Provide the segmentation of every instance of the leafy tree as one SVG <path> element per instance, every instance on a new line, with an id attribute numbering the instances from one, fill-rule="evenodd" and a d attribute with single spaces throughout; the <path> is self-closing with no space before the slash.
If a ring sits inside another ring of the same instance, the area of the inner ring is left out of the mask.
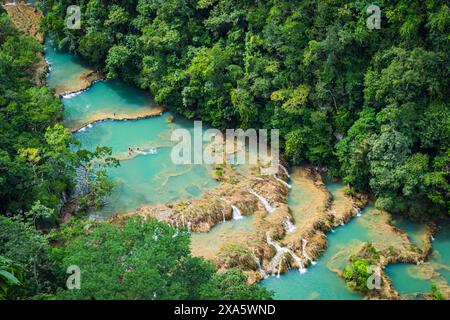
<path id="1" fill-rule="evenodd" d="M 267 300 L 272 298 L 272 293 L 263 287 L 258 285 L 259 284 L 246 285 L 247 277 L 240 268 L 232 268 L 222 273 L 216 273 L 209 282 L 203 285 L 201 289 L 201 299 L 232 300 Z"/>
<path id="2" fill-rule="evenodd" d="M 369 269 L 370 264 L 368 260 L 362 259 L 355 259 L 350 265 L 346 266 L 343 272 L 343 276 L 346 281 L 348 286 L 353 289 L 363 292 L 368 292 L 367 282 L 368 278 L 372 275 Z"/>
<path id="3" fill-rule="evenodd" d="M 203 296 L 203 286 L 219 285 L 217 281 L 221 282 L 222 277 L 212 278 L 214 271 L 213 266 L 199 258 L 190 256 L 189 243 L 189 234 L 184 232 L 177 233 L 176 230 L 166 224 L 153 220 L 144 221 L 139 218 L 129 218 L 120 227 L 109 223 L 101 223 L 91 227 L 88 232 L 84 231 L 81 235 L 68 242 L 66 246 L 55 249 L 53 255 L 58 262 L 62 274 L 69 265 L 76 265 L 80 267 L 81 273 L 81 290 L 58 290 L 57 298 L 68 299 L 191 299 L 208 298 Z M 241 274 L 230 282 L 225 290 L 236 293 L 242 299 L 256 298 L 259 291 L 260 297 L 264 297 L 265 290 L 255 286 L 248 287 L 245 283 L 246 277 Z"/>
<path id="4" fill-rule="evenodd" d="M 55 289 L 53 267 L 53 263 L 50 259 L 47 239 L 31 225 L 15 219 L 0 217 L 0 256 L 11 261 L 6 264 L 11 268 L 22 285 L 13 287 L 8 290 L 8 298 L 24 298 L 31 297 L 39 293 Z"/>
<path id="5" fill-rule="evenodd" d="M 0 256 L 0 300 L 7 299 L 8 295 L 9 288 L 13 286 L 20 285 L 21 283 L 19 279 L 23 277 L 20 269 L 12 260 L 4 258 L 3 256 Z"/>

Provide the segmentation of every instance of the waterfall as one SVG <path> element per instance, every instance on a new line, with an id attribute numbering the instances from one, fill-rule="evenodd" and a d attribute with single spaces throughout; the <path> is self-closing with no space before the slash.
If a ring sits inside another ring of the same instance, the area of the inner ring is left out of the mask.
<path id="1" fill-rule="evenodd" d="M 282 265 L 283 257 L 281 257 L 279 264 L 277 278 L 280 278 L 281 269 Z"/>
<path id="2" fill-rule="evenodd" d="M 233 212 L 233 219 L 236 220 L 242 219 L 243 217 L 240 211 L 236 206 L 232 205 L 231 205 Z"/>
<path id="3" fill-rule="evenodd" d="M 187 232 L 190 233 L 191 233 L 191 222 L 192 221 L 188 220 L 187 225 Z"/>
<path id="4" fill-rule="evenodd" d="M 287 169 L 280 163 L 279 166 L 283 171 L 288 178 L 292 177 L 289 175 L 291 174 L 289 174 Z"/>
<path id="5" fill-rule="evenodd" d="M 267 239 L 266 240 L 268 244 L 274 247 L 276 251 L 275 255 L 270 263 L 269 268 L 271 271 L 275 270 L 276 263 L 282 258 L 284 254 L 290 254 L 297 265 L 300 273 L 305 273 L 306 271 L 300 258 L 290 249 L 285 247 L 281 247 L 279 244 L 272 240 L 268 231 L 267 235 Z"/>
<path id="6" fill-rule="evenodd" d="M 354 209 L 356 213 L 357 217 L 360 217 L 362 214 L 360 209 L 358 208 L 354 208 Z"/>
<path id="7" fill-rule="evenodd" d="M 290 233 L 294 232 L 296 228 L 290 220 L 288 216 L 286 216 L 286 220 L 283 221 L 283 225 L 285 229 L 288 233 Z"/>
<path id="8" fill-rule="evenodd" d="M 253 190 L 249 190 L 248 192 L 254 195 L 258 198 L 265 208 L 268 213 L 271 213 L 275 211 L 276 209 L 271 206 L 267 200 L 267 199 L 262 196 L 258 194 L 254 191 Z"/>
<path id="9" fill-rule="evenodd" d="M 273 177 L 280 182 L 286 186 L 290 189 L 293 187 L 285 181 L 279 178 L 274 174 Z"/>
<path id="10" fill-rule="evenodd" d="M 181 216 L 182 222 L 182 227 L 184 230 L 185 224 L 185 222 L 184 215 Z"/>
<path id="11" fill-rule="evenodd" d="M 306 246 L 308 242 L 306 239 L 302 239 L 302 249 L 303 255 L 305 258 L 306 259 L 310 261 L 313 266 L 314 264 L 315 266 L 316 262 L 312 260 L 310 256 L 307 254 L 306 250 Z"/>
<path id="12" fill-rule="evenodd" d="M 264 279 L 267 278 L 267 275 L 265 271 L 262 267 L 259 259 L 253 254 L 253 259 L 254 259 L 258 269 L 258 271 Z"/>

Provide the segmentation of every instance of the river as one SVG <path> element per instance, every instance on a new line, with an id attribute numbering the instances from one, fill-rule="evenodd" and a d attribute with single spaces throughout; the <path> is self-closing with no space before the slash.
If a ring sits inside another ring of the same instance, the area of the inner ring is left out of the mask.
<path id="1" fill-rule="evenodd" d="M 159 204 L 177 200 L 198 197 L 218 184 L 210 175 L 211 168 L 202 165 L 180 166 L 174 165 L 170 159 L 171 142 L 170 137 L 172 131 L 177 128 L 193 129 L 193 122 L 168 111 L 162 115 L 138 120 L 105 121 L 85 126 L 74 134 L 84 147 L 91 150 L 100 145 L 112 147 L 113 155 L 121 160 L 121 167 L 109 169 L 109 174 L 117 186 L 100 213 L 105 215 L 132 210 L 146 204 Z M 362 295 L 349 290 L 335 271 L 342 270 L 354 248 L 364 242 L 382 241 L 395 245 L 398 239 L 386 239 L 383 231 L 377 228 L 378 211 L 370 205 L 362 211 L 362 216 L 353 218 L 350 222 L 337 228 L 328 234 L 328 247 L 315 265 L 309 266 L 306 273 L 301 274 L 296 270 L 292 270 L 278 277 L 270 276 L 260 283 L 274 292 L 277 299 L 361 299 Z M 156 107 L 155 103 L 147 93 L 118 80 L 98 81 L 83 92 L 62 97 L 64 108 L 64 124 L 69 127 L 79 127 L 99 117 L 122 116 L 139 113 Z M 428 262 L 423 266 L 401 264 L 388 266 L 386 270 L 398 292 L 408 296 L 430 291 L 431 283 L 448 283 L 450 271 L 450 228 L 446 224 L 437 234 L 433 242 L 434 249 Z M 253 217 L 249 216 L 243 219 L 224 222 L 216 226 L 208 233 L 192 235 L 194 251 L 201 255 L 215 255 L 223 243 L 230 239 L 244 237 L 252 229 Z M 48 37 L 45 46 L 45 56 L 51 67 L 47 82 L 51 88 L 68 87 L 89 68 L 82 60 L 70 54 L 57 51 Z M 301 223 L 302 215 L 308 214 L 305 210 L 312 197 L 301 184 L 294 181 L 289 197 L 289 204 L 297 223 Z M 399 219 L 393 222 L 399 228 L 405 231 L 413 243 L 420 247 L 424 235 L 420 225 Z M 344 185 L 328 181 L 327 187 L 337 201 L 342 195 Z M 135 151 L 131 155 L 128 151 L 130 147 Z"/>

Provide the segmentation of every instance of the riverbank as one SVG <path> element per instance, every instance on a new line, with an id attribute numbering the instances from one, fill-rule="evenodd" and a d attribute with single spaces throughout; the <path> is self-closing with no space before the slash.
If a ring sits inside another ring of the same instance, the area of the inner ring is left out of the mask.
<path id="1" fill-rule="evenodd" d="M 72 94 L 79 93 L 88 89 L 96 82 L 104 79 L 105 78 L 103 74 L 93 69 L 88 69 L 83 72 L 76 78 L 72 82 L 61 85 L 54 88 L 55 96 L 60 97 L 60 98 L 64 96 Z"/>
<path id="2" fill-rule="evenodd" d="M 97 113 L 92 115 L 85 119 L 85 120 L 81 125 L 73 126 L 69 126 L 68 129 L 73 133 L 79 132 L 87 127 L 91 126 L 97 123 L 105 121 L 119 121 L 138 120 L 145 119 L 153 117 L 160 116 L 166 111 L 166 106 L 157 106 L 155 107 L 151 107 L 147 110 L 140 111 L 124 115 L 125 114 L 105 113 Z"/>

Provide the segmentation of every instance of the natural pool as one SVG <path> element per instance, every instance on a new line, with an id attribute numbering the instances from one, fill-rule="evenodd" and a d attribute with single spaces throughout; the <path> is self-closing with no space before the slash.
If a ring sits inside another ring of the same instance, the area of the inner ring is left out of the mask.
<path id="1" fill-rule="evenodd" d="M 134 209 L 143 204 L 156 204 L 174 200 L 200 196 L 204 191 L 218 184 L 210 176 L 208 167 L 198 165 L 188 166 L 174 166 L 170 159 L 170 132 L 176 128 L 185 128 L 192 131 L 192 122 L 177 116 L 172 124 L 168 119 L 172 114 L 168 112 L 159 117 L 130 121 L 105 121 L 86 128 L 76 134 L 84 147 L 91 149 L 99 145 L 111 146 L 115 156 L 122 160 L 122 165 L 109 171 L 117 187 L 102 213 L 107 214 Z M 360 299 L 361 295 L 348 289 L 343 281 L 333 270 L 342 269 L 353 248 L 364 242 L 385 240 L 383 231 L 373 227 L 379 218 L 374 207 L 370 206 L 363 211 L 362 216 L 353 219 L 347 224 L 336 229 L 328 234 L 328 247 L 315 266 L 310 266 L 305 274 L 300 275 L 298 271 L 291 271 L 278 278 L 272 276 L 260 283 L 275 292 L 276 299 Z M 96 114 L 115 114 L 124 115 L 141 111 L 155 105 L 147 94 L 120 81 L 96 82 L 88 91 L 63 99 L 65 108 L 64 121 L 66 125 L 75 126 L 82 123 Z M 209 233 L 192 235 L 193 248 L 207 255 L 217 252 L 221 244 L 236 237 L 244 237 L 252 231 L 255 217 L 250 216 L 240 220 L 232 220 L 215 226 Z M 89 68 L 82 60 L 70 54 L 62 53 L 54 49 L 51 40 L 47 39 L 45 49 L 46 58 L 52 66 L 48 81 L 50 87 L 67 87 Z M 434 249 L 429 262 L 438 273 L 434 273 L 432 280 L 449 281 L 450 249 L 450 228 L 446 227 L 437 234 L 433 244 Z M 388 267 L 386 271 L 392 278 L 395 288 L 402 293 L 429 291 L 430 279 L 420 278 L 416 281 L 410 281 L 414 271 L 408 271 L 409 265 L 395 265 Z M 294 216 L 298 224 L 307 214 L 308 202 L 312 196 L 302 185 L 293 183 L 293 187 L 289 197 L 289 204 L 293 210 Z M 421 245 L 421 229 L 406 222 L 399 222 L 397 226 L 406 231 L 414 244 Z M 328 181 L 327 186 L 337 202 L 341 196 L 343 184 Z M 128 154 L 128 147 L 140 148 L 144 153 Z M 157 154 L 144 152 L 156 147 Z M 398 239 L 389 239 L 388 242 L 397 243 Z"/>
<path id="2" fill-rule="evenodd" d="M 174 143 L 170 141 L 172 131 L 179 128 L 193 131 L 193 122 L 168 112 L 161 116 L 137 120 L 100 122 L 82 129 L 74 135 L 81 143 L 83 148 L 92 150 L 98 146 L 108 146 L 112 148 L 114 156 L 122 161 L 119 167 L 109 169 L 109 175 L 116 184 L 113 194 L 107 199 L 108 203 L 100 212 L 107 215 L 135 209 L 146 204 L 157 204 L 200 196 L 204 191 L 219 184 L 210 176 L 210 167 L 201 165 L 175 165 L 171 160 L 171 147 Z M 69 126 L 84 123 L 96 114 L 106 114 L 117 113 L 123 115 L 133 114 L 152 107 L 154 103 L 147 93 L 120 81 L 99 81 L 85 91 L 62 99 L 64 107 L 64 123 Z M 55 50 L 51 39 L 46 40 L 46 56 L 52 67 L 48 78 L 49 86 L 54 88 L 63 83 L 68 84 L 89 68 L 82 61 L 72 55 Z M 128 153 L 129 148 L 133 148 L 134 152 Z"/>
<path id="3" fill-rule="evenodd" d="M 145 93 L 134 86 L 126 84 L 117 80 L 109 80 L 107 81 L 101 81 L 95 84 L 89 89 L 82 93 L 73 95 L 63 98 L 63 102 L 65 107 L 64 112 L 64 124 L 69 127 L 78 127 L 83 125 L 90 121 L 102 118 L 115 117 L 121 118 L 132 117 L 148 110 L 155 106 L 155 105 L 149 94 Z"/>
<path id="4" fill-rule="evenodd" d="M 91 150 L 100 145 L 112 147 L 114 156 L 121 160 L 121 166 L 109 169 L 110 176 L 116 183 L 116 187 L 106 206 L 102 209 L 102 213 L 111 214 L 119 211 L 132 210 L 146 204 L 160 204 L 171 201 L 196 197 L 200 196 L 204 191 L 217 185 L 216 181 L 211 178 L 208 166 L 196 165 L 175 165 L 171 160 L 171 148 L 170 133 L 177 128 L 193 129 L 187 120 L 181 119 L 169 124 L 166 120 L 172 115 L 167 113 L 160 117 L 129 121 L 109 121 L 98 123 L 91 127 L 79 132 L 75 135 L 84 147 Z M 127 153 L 130 146 L 135 151 L 131 154 Z M 156 150 L 156 154 L 152 154 L 152 150 Z"/>
<path id="5" fill-rule="evenodd" d="M 291 270 L 279 278 L 272 276 L 261 282 L 262 285 L 274 291 L 276 299 L 299 299 L 303 300 L 310 299 L 361 299 L 362 295 L 348 289 L 344 281 L 333 271 L 343 270 L 351 254 L 356 253 L 356 249 L 365 242 L 372 242 L 379 248 L 385 248 L 389 246 L 400 247 L 404 242 L 402 236 L 392 231 L 390 226 L 386 222 L 387 216 L 381 213 L 371 203 L 361 212 L 361 216 L 355 217 L 346 224 L 337 228 L 327 234 L 328 246 L 324 253 L 315 264 L 309 266 L 306 273 L 301 274 L 296 270 Z M 310 199 L 307 195 L 301 181 L 297 178 L 292 184 L 292 189 L 289 196 L 289 204 L 293 212 L 294 217 L 301 218 L 303 214 L 294 211 L 308 206 Z M 331 193 L 334 201 L 340 201 L 345 186 L 341 183 L 326 180 L 326 186 Z M 412 288 L 419 291 L 425 286 L 423 282 L 411 283 Z M 393 274 L 395 286 L 398 275 L 404 276 L 408 274 L 404 269 L 402 272 Z M 431 289 L 428 282 L 426 286 L 428 293 Z M 406 232 L 414 230 L 409 228 Z M 409 235 L 415 237 L 420 235 Z M 399 267 L 391 266 L 395 269 Z"/>
<path id="6" fill-rule="evenodd" d="M 346 300 L 347 299 L 362 299 L 361 295 L 347 288 L 345 282 L 333 270 L 343 267 L 353 245 L 355 246 L 368 239 L 368 230 L 360 221 L 361 217 L 352 220 L 346 225 L 338 228 L 327 235 L 328 241 L 328 247 L 315 265 L 309 266 L 306 273 L 301 274 L 296 270 L 291 270 L 278 278 L 272 275 L 260 283 L 268 289 L 275 291 L 275 299 L 301 300 L 320 299 Z M 293 214 L 296 219 L 301 219 L 301 213 L 296 213 L 296 210 L 305 207 L 310 200 L 308 196 L 304 191 L 301 181 L 297 179 L 292 182 L 292 188 L 289 195 L 288 203 L 293 211 Z M 330 192 L 334 195 L 344 185 L 333 183 L 330 187 Z"/>
<path id="7" fill-rule="evenodd" d="M 403 295 L 409 295 L 417 293 L 430 293 L 432 284 L 435 284 L 439 289 L 443 290 L 450 284 L 450 227 L 448 223 L 442 222 L 440 228 L 432 241 L 433 249 L 426 263 L 420 265 L 408 264 L 397 264 L 387 266 L 385 271 L 391 280 L 396 290 Z M 412 222 L 401 222 L 396 226 L 400 227 L 404 223 L 405 232 L 413 239 L 421 239 L 422 231 L 421 233 L 422 226 Z"/>
<path id="8" fill-rule="evenodd" d="M 60 87 L 68 87 L 78 80 L 81 74 L 89 70 L 88 65 L 80 58 L 69 53 L 58 51 L 55 47 L 54 41 L 51 37 L 47 37 L 45 43 L 44 48 L 45 58 L 50 65 L 50 71 L 47 78 L 47 82 L 49 87 L 54 89 Z"/>
<path id="9" fill-rule="evenodd" d="M 238 243 L 245 240 L 252 232 L 255 228 L 254 224 L 255 222 L 255 215 L 245 216 L 241 219 L 237 220 L 230 220 L 220 223 L 215 226 L 207 233 L 196 233 L 192 234 L 191 243 L 192 253 L 197 256 L 201 256 L 209 258 L 214 258 L 219 252 L 223 245 L 231 243 Z"/>

